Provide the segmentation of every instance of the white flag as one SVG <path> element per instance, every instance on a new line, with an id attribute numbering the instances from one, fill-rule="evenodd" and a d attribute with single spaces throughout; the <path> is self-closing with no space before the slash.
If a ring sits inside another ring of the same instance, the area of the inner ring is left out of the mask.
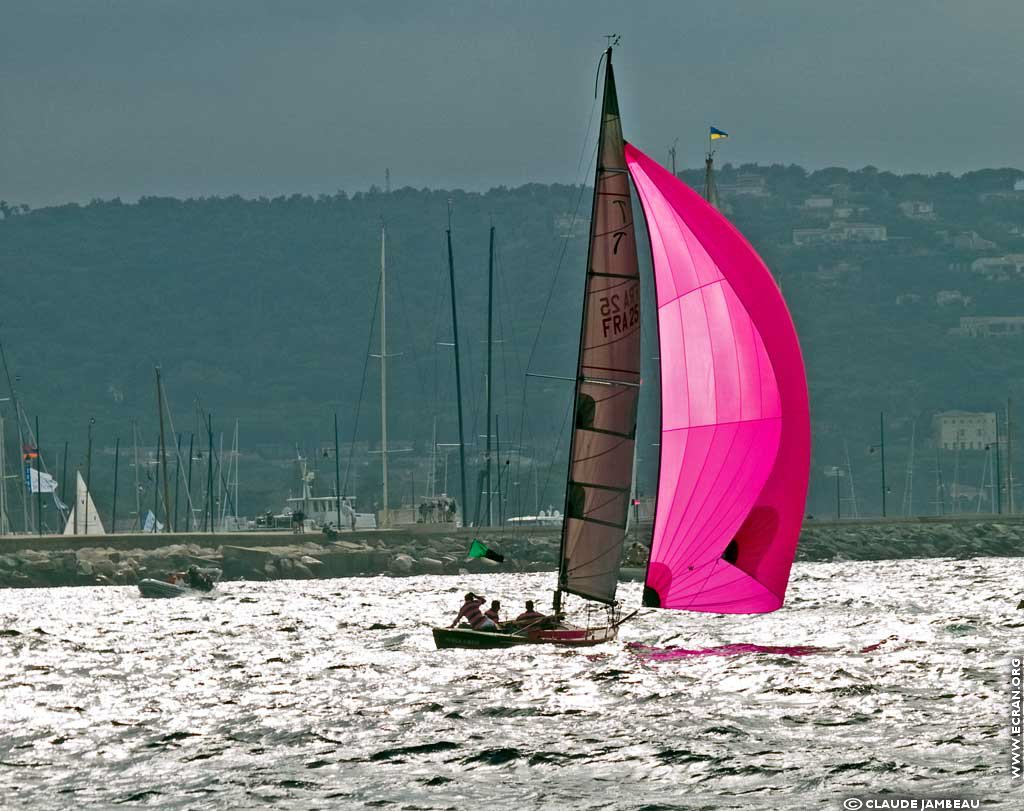
<path id="1" fill-rule="evenodd" d="M 31 492 L 35 493 L 39 492 L 46 493 L 55 493 L 58 487 L 57 481 L 48 473 L 38 471 L 34 468 L 30 468 Z"/>
<path id="2" fill-rule="evenodd" d="M 152 510 L 148 510 L 144 521 L 143 532 L 149 532 L 149 533 L 162 531 L 164 527 L 163 523 L 158 521 Z"/>

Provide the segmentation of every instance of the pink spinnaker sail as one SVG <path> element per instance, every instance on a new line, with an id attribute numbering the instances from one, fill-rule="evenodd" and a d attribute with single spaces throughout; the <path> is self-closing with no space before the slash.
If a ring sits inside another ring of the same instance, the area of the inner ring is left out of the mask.
<path id="1" fill-rule="evenodd" d="M 644 596 L 644 605 L 720 613 L 757 613 L 775 610 L 782 605 L 802 520 L 809 474 L 810 432 L 806 380 L 797 336 L 779 289 L 766 266 L 743 236 L 726 219 L 686 185 L 630 144 L 625 145 L 626 162 L 646 215 L 653 259 L 657 294 L 662 396 L 661 467 L 652 547 Z"/>

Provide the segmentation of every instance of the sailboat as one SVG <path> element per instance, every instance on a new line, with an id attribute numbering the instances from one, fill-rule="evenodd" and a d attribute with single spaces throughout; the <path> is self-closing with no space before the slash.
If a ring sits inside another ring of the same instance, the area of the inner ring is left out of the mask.
<path id="1" fill-rule="evenodd" d="M 739 231 L 706 200 L 623 138 L 609 46 L 605 54 L 604 89 L 574 401 L 571 445 L 553 627 L 536 625 L 503 633 L 434 628 L 437 647 L 506 647 L 519 644 L 594 645 L 613 640 L 622 621 L 615 598 L 630 505 L 640 379 L 640 280 L 629 184 L 632 179 L 645 216 L 654 270 L 661 382 L 660 466 L 652 543 L 643 592 L 643 606 L 720 613 L 763 613 L 782 606 L 804 511 L 810 460 L 810 423 L 805 373 L 795 328 L 771 272 Z M 608 608 L 607 620 L 595 627 L 574 627 L 564 621 L 563 596 L 571 594 Z"/>
<path id="2" fill-rule="evenodd" d="M 106 535 L 105 531 L 92 497 L 80 472 L 76 472 L 76 493 L 75 502 L 64 528 L 63 535 Z"/>

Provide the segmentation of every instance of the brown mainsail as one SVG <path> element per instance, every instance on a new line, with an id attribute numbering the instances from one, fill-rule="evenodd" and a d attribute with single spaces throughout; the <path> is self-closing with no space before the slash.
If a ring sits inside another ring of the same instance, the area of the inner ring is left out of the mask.
<path id="1" fill-rule="evenodd" d="M 606 53 L 606 67 L 577 373 L 569 467 L 561 546 L 559 590 L 606 603 L 614 603 L 630 504 L 640 375 L 640 284 L 629 180 L 609 47 Z"/>

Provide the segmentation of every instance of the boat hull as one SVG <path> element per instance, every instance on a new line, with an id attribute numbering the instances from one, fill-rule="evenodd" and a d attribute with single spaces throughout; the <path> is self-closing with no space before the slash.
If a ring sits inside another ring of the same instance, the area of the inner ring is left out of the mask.
<path id="1" fill-rule="evenodd" d="M 617 634 L 617 626 L 609 626 L 594 628 L 575 628 L 566 626 L 553 629 L 519 632 L 499 632 L 477 631 L 467 628 L 432 628 L 434 640 L 438 649 L 462 648 L 467 649 L 498 649 L 516 647 L 526 645 L 550 645 L 562 647 L 588 647 L 615 640 Z"/>
<path id="2" fill-rule="evenodd" d="M 165 581 L 146 578 L 141 580 L 138 585 L 141 596 L 149 598 L 174 598 L 189 594 L 199 594 L 210 593 L 194 589 L 182 584 L 173 584 Z"/>

